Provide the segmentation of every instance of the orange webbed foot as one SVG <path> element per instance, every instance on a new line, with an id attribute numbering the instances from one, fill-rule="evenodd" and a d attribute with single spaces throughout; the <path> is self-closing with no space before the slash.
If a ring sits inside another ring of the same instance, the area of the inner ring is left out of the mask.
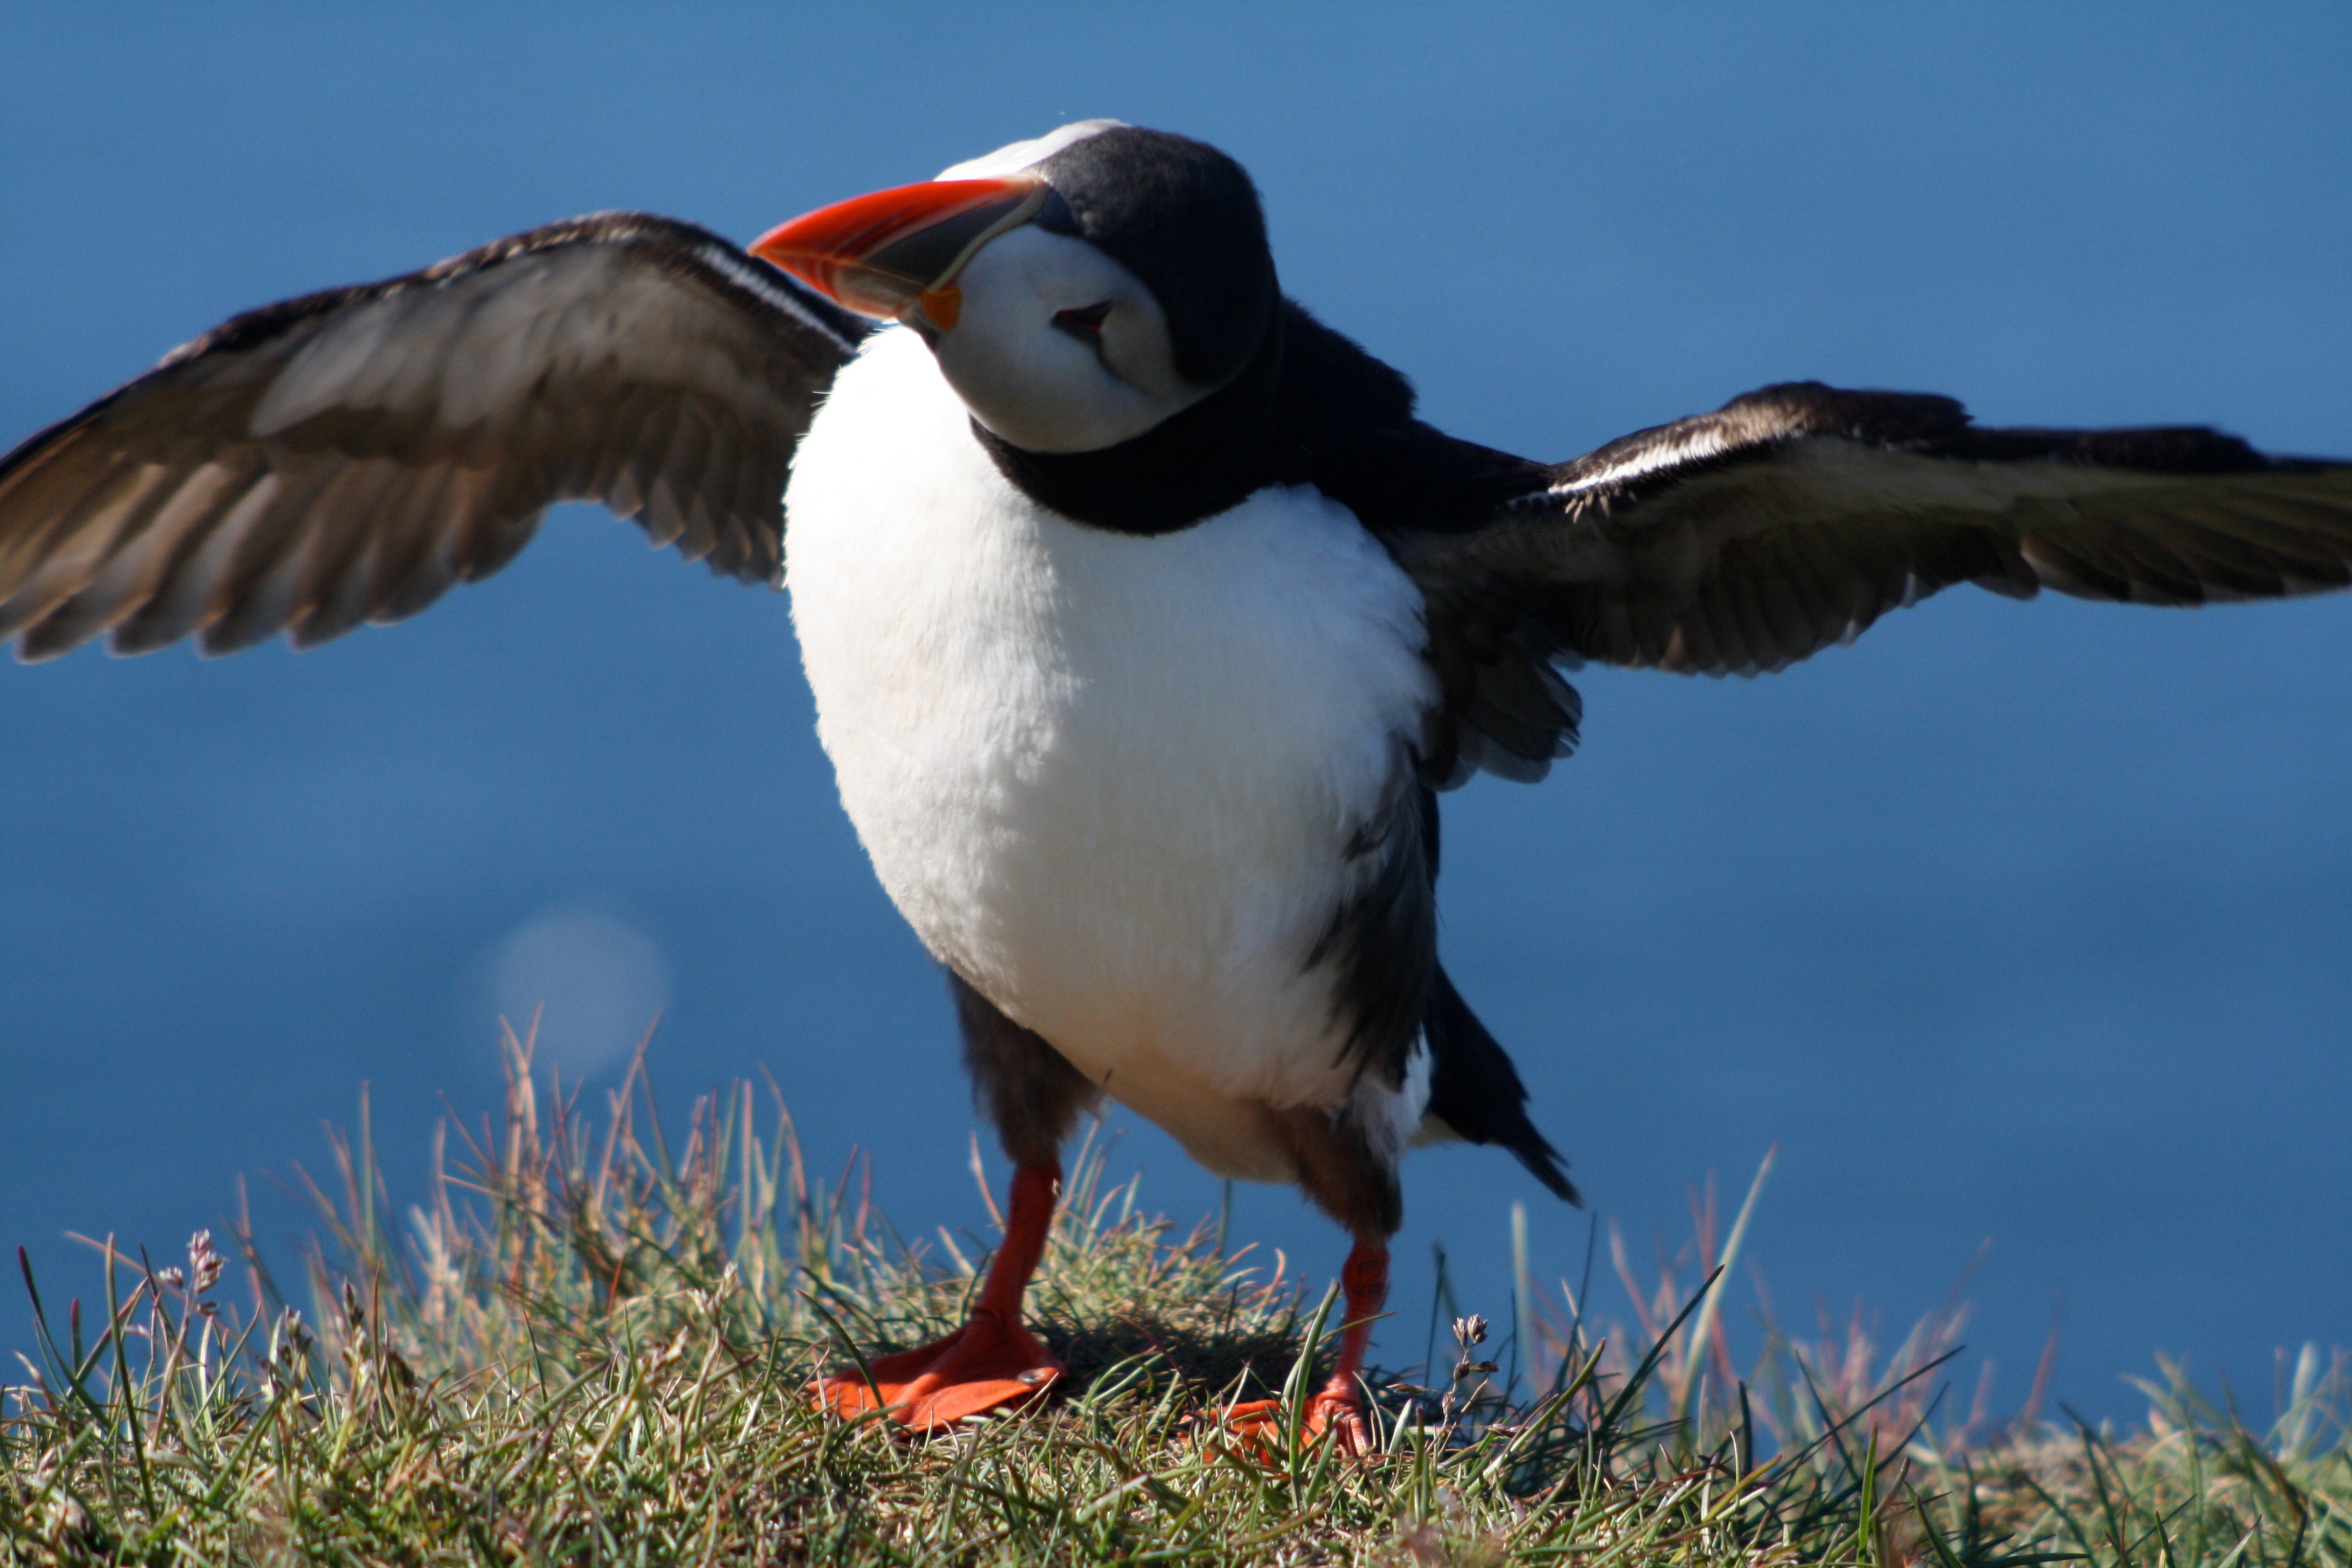
<path id="1" fill-rule="evenodd" d="M 1379 1315 L 1386 1294 L 1388 1254 L 1383 1237 L 1359 1235 L 1340 1274 L 1346 1304 L 1339 1353 L 1330 1377 L 1310 1400 L 1306 1412 L 1306 1432 L 1313 1439 L 1331 1438 L 1341 1454 L 1360 1459 L 1379 1451 L 1359 1375 L 1363 1368 L 1371 1324 Z M 1234 1405 L 1219 1413 L 1218 1426 L 1241 1441 L 1242 1451 L 1270 1460 L 1279 1452 L 1285 1410 L 1283 1400 L 1261 1400 Z"/>
<path id="2" fill-rule="evenodd" d="M 1307 1408 L 1307 1431 L 1312 1439 L 1330 1438 L 1342 1455 L 1362 1458 L 1377 1451 L 1361 1393 L 1351 1381 L 1343 1385 L 1335 1381 L 1314 1395 Z M 1224 1433 L 1257 1457 L 1270 1459 L 1279 1451 L 1286 1405 L 1280 1399 L 1267 1399 L 1237 1404 L 1216 1412 L 1211 1418 Z"/>
<path id="3" fill-rule="evenodd" d="M 1018 1321 L 1008 1321 L 992 1308 L 981 1307 L 961 1329 L 930 1344 L 874 1359 L 866 1365 L 872 1381 L 855 1368 L 834 1373 L 813 1384 L 811 1393 L 822 1408 L 852 1416 L 881 1409 L 909 1429 L 927 1432 L 951 1426 L 966 1418 L 1037 1397 L 1060 1379 L 1066 1370 Z"/>

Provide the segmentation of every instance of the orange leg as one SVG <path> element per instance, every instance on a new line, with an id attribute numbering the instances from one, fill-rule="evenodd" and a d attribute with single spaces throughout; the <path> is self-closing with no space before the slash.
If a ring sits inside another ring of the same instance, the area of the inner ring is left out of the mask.
<path id="1" fill-rule="evenodd" d="M 1313 1397 L 1307 1409 L 1307 1428 L 1313 1435 L 1333 1434 L 1343 1452 L 1361 1456 L 1373 1451 L 1370 1427 L 1359 1382 L 1369 1344 L 1372 1323 L 1381 1310 L 1387 1289 L 1388 1250 L 1384 1241 L 1358 1238 L 1340 1272 L 1346 1315 L 1333 1374 Z M 1224 1413 L 1225 1426 L 1238 1436 L 1264 1444 L 1273 1436 L 1281 1414 L 1281 1401 L 1265 1400 L 1237 1405 Z"/>
<path id="2" fill-rule="evenodd" d="M 813 1386 L 818 1404 L 845 1415 L 887 1408 L 894 1419 L 919 1431 L 946 1426 L 966 1417 L 1028 1399 L 1050 1387 L 1066 1370 L 1020 1323 L 1022 1294 L 1043 1256 L 1060 1180 L 1058 1163 L 1023 1166 L 1013 1173 L 1004 1237 L 964 1327 L 933 1343 L 869 1361 L 871 1382 L 856 1368 L 832 1373 Z"/>

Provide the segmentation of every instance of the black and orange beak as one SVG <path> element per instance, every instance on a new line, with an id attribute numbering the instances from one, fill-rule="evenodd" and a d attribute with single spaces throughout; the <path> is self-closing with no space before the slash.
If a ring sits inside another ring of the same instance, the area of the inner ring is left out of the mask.
<path id="1" fill-rule="evenodd" d="M 953 286 L 956 274 L 984 244 L 1031 218 L 1045 202 L 1047 187 L 1033 176 L 926 182 L 873 193 L 809 213 L 766 233 L 749 249 L 855 311 L 879 318 L 902 317 L 919 304 L 933 325 L 951 330 L 961 302 Z"/>

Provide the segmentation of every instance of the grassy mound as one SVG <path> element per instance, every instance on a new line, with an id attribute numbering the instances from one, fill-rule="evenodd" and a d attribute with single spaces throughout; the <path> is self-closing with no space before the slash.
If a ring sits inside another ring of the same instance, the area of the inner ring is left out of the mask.
<path id="1" fill-rule="evenodd" d="M 1236 1450 L 1196 1417 L 1226 1399 L 1309 1391 L 1331 1308 L 1218 1243 L 1138 1210 L 1134 1187 L 1105 1188 L 1100 1158 L 1081 1155 L 1029 1307 L 1034 1326 L 1073 1372 L 1054 1403 L 925 1442 L 813 1411 L 803 1392 L 816 1367 L 934 1337 L 956 1322 L 984 1258 L 902 1241 L 851 1191 L 809 1181 L 781 1105 L 763 1138 L 749 1086 L 703 1104 L 677 1149 L 625 1087 L 594 1123 L 541 1099 L 519 1052 L 501 1122 L 465 1143 L 395 1244 L 367 1139 L 337 1148 L 341 1194 L 312 1188 L 332 1241 L 309 1259 L 309 1310 L 292 1309 L 247 1244 L 254 1309 L 226 1305 L 227 1259 L 203 1236 L 170 1268 L 107 1251 L 105 1310 L 50 1310 L 26 1269 L 40 1324 L 28 1384 L 0 1392 L 0 1562 L 956 1562 L 1931 1563 L 1996 1568 L 2073 1558 L 2168 1568 L 2352 1565 L 2352 1449 L 2345 1432 L 2347 1367 L 2306 1352 L 2284 1415 L 2262 1433 L 2205 1406 L 2178 1381 L 2151 1391 L 2151 1426 L 2129 1438 L 2026 1422 L 1934 1426 L 1930 1392 L 1957 1314 L 1932 1319 L 1882 1366 L 1854 1341 L 1811 1348 L 1777 1338 L 1748 1377 L 1736 1377 L 1703 1287 L 1634 1289 L 1635 1327 L 1613 1343 L 1590 1337 L 1580 1310 L 1549 1317 L 1522 1297 L 1512 1388 L 1501 1387 L 1482 1322 L 1457 1322 L 1451 1360 L 1376 1390 L 1386 1455 L 1354 1464 L 1296 1436 L 1277 1452 Z M 1704 1220 L 1701 1279 L 1721 1272 Z"/>

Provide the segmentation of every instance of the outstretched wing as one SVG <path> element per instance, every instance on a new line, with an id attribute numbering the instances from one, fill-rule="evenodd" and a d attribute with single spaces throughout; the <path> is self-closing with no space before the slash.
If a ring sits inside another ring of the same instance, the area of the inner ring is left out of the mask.
<path id="1" fill-rule="evenodd" d="M 1775 670 L 1861 633 L 1881 615 L 1963 581 L 2023 598 L 2047 587 L 2083 597 L 2179 606 L 2324 591 L 2352 584 L 2352 464 L 2267 458 L 2236 438 L 2202 428 L 2068 430 L 1977 428 L 1958 402 L 1932 395 L 1842 391 L 1809 382 L 1763 388 L 1707 415 L 1638 433 L 1537 475 L 1522 492 L 1469 520 L 1388 533 L 1391 545 L 1429 597 L 1433 645 L 1459 647 L 1484 669 L 1504 669 L 1555 658 L 1713 674 Z"/>
<path id="2" fill-rule="evenodd" d="M 751 582 L 773 578 L 781 562 L 782 498 L 794 444 L 866 324 L 702 228 L 643 214 L 606 214 L 545 226 L 398 279 L 308 296 L 243 314 L 165 357 L 154 369 L 0 458 L 0 641 L 17 635 L 22 658 L 46 658 L 107 633 L 116 652 L 144 652 L 194 632 L 207 653 L 233 651 L 284 630 L 298 647 L 416 613 L 453 584 L 485 577 L 513 558 L 556 500 L 597 500 L 688 557 Z"/>

